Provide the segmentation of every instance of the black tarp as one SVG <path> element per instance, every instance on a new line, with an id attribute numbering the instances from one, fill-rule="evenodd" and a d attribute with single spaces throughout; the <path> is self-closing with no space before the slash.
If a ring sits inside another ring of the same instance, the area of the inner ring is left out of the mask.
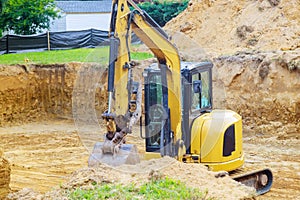
<path id="1" fill-rule="evenodd" d="M 47 34 L 44 33 L 44 34 L 29 36 L 11 35 L 7 35 L 5 36 L 0 39 L 0 54 L 9 53 L 13 53 L 25 51 L 42 51 L 47 49 Z"/>
<path id="2" fill-rule="evenodd" d="M 99 46 L 108 45 L 108 32 L 94 29 L 91 29 L 87 31 L 77 31 L 55 32 L 50 32 L 50 49 L 56 50 L 59 49 L 82 48 L 83 47 L 89 48 L 93 48 Z"/>
<path id="3" fill-rule="evenodd" d="M 18 35 L 6 35 L 0 39 L 0 54 L 11 53 L 19 53 L 29 51 L 41 51 L 51 49 L 49 50 L 69 49 L 80 48 L 84 47 L 89 48 L 95 48 L 93 47 L 108 45 L 108 31 L 105 31 L 93 29 L 77 31 L 56 32 L 52 32 L 35 35 L 24 36 Z"/>

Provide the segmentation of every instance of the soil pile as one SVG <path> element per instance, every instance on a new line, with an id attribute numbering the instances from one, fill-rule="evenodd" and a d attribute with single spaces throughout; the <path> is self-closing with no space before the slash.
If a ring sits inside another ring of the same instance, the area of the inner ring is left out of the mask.
<path id="1" fill-rule="evenodd" d="M 207 197 L 214 197 L 224 199 L 239 199 L 253 196 L 253 190 L 234 181 L 230 177 L 216 178 L 214 172 L 207 171 L 206 167 L 198 164 L 185 164 L 168 157 L 164 157 L 164 158 L 146 161 L 134 166 L 126 165 L 114 169 L 104 165 L 99 165 L 98 168 L 84 168 L 74 172 L 66 183 L 62 184 L 59 188 L 43 195 L 43 199 L 61 199 L 65 198 L 68 192 L 76 188 L 80 187 L 84 189 L 91 189 L 95 187 L 95 183 L 99 184 L 104 183 L 124 184 L 125 185 L 132 183 L 136 184 L 138 186 L 150 180 L 161 178 L 166 176 L 171 178 L 178 179 L 186 183 L 188 186 L 198 188 L 204 192 L 208 191 Z M 35 199 L 42 195 L 28 189 L 23 189 L 17 193 L 11 194 L 8 199 L 18 199 L 21 194 L 23 198 L 27 196 L 28 198 Z M 164 168 L 159 167 L 162 165 L 168 165 Z"/>
<path id="2" fill-rule="evenodd" d="M 199 47 L 203 48 L 206 53 L 216 55 L 225 55 L 232 54 L 238 51 L 245 50 L 260 50 L 264 51 L 283 50 L 294 50 L 300 47 L 300 2 L 296 0 L 238 0 L 234 1 L 220 0 L 192 0 L 186 10 L 167 24 L 165 28 L 173 33 L 178 32 L 183 33 L 189 36 L 196 42 Z M 191 42 L 189 40 L 181 40 L 181 43 Z"/>
<path id="3" fill-rule="evenodd" d="M 242 115 L 246 128 L 254 134 L 268 134 L 275 135 L 279 139 L 292 138 L 299 139 L 300 125 L 300 98 L 299 94 L 300 86 L 300 0 L 239 0 L 235 1 L 217 0 L 192 0 L 186 10 L 167 24 L 164 28 L 169 32 L 180 53 L 183 60 L 198 61 L 209 58 L 214 64 L 214 108 L 231 109 Z"/>
<path id="4" fill-rule="evenodd" d="M 9 162 L 3 157 L 3 152 L 1 148 L 0 149 L 0 199 L 4 199 L 10 191 L 9 182 L 10 184 L 10 173 L 11 171 Z"/>

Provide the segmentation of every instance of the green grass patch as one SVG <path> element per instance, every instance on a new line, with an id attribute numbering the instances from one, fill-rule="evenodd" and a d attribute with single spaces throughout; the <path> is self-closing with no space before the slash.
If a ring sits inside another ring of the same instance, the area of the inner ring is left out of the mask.
<path id="1" fill-rule="evenodd" d="M 110 184 L 96 185 L 94 190 L 84 190 L 79 188 L 75 190 L 69 194 L 68 199 L 77 200 L 87 200 L 110 199 L 117 199 L 124 200 L 139 199 L 154 200 L 165 199 L 180 200 L 187 199 L 185 200 L 200 199 L 206 199 L 207 192 L 201 192 L 197 189 L 188 187 L 183 183 L 177 180 L 172 179 L 168 178 L 157 180 L 146 183 L 139 187 L 132 184 L 128 186 L 116 185 Z"/>
<path id="2" fill-rule="evenodd" d="M 8 54 L 0 55 L 0 64 L 12 65 L 15 64 L 52 64 L 57 63 L 80 62 L 86 62 L 91 63 L 91 62 L 103 64 L 108 64 L 109 58 L 109 49 L 108 45 L 103 47 L 96 48 L 90 49 L 92 48 L 86 48 L 66 50 L 58 50 L 38 52 L 33 52 L 13 54 Z M 142 60 L 153 57 L 152 53 L 142 52 L 131 52 L 131 58 L 134 60 Z"/>

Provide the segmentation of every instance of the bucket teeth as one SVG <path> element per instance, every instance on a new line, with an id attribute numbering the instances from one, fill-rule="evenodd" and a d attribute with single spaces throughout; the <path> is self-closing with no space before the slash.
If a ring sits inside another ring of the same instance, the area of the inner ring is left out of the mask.
<path id="1" fill-rule="evenodd" d="M 111 152 L 107 152 L 103 153 L 103 142 L 97 142 L 94 147 L 93 151 L 89 158 L 88 162 L 88 166 L 91 167 L 96 167 L 100 164 L 106 164 L 112 166 L 118 166 L 123 164 L 127 164 L 132 165 L 139 163 L 140 161 L 139 155 L 137 149 L 135 145 L 127 144 L 122 144 L 118 152 L 113 153 Z"/>

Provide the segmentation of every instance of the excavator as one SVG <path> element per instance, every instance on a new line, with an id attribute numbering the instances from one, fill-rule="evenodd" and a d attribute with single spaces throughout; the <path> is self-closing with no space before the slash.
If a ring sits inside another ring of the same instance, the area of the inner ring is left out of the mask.
<path id="1" fill-rule="evenodd" d="M 126 136 L 132 133 L 135 124 L 140 123 L 141 131 L 140 135 L 145 141 L 145 153 L 142 159 L 153 159 L 168 156 L 185 163 L 201 163 L 213 171 L 225 171 L 229 172 L 240 169 L 245 161 L 242 145 L 242 119 L 240 115 L 230 110 L 213 109 L 212 84 L 212 72 L 213 64 L 209 62 L 182 62 L 177 49 L 163 29 L 144 11 L 139 8 L 132 0 L 113 0 L 109 35 L 110 39 L 110 44 L 108 74 L 108 109 L 102 115 L 108 131 L 104 135 L 104 142 L 97 142 L 88 161 L 89 166 L 94 167 L 101 163 L 116 166 L 124 164 L 136 164 L 140 162 L 140 158 L 136 145 L 126 144 Z M 133 74 L 135 67 L 130 55 L 131 35 L 132 31 L 151 51 L 157 59 L 157 63 L 145 68 L 142 74 L 143 81 L 135 81 Z M 268 169 L 264 169 L 232 177 L 237 181 L 256 189 L 257 195 L 264 194 L 270 190 L 273 180 L 272 172 Z"/>

